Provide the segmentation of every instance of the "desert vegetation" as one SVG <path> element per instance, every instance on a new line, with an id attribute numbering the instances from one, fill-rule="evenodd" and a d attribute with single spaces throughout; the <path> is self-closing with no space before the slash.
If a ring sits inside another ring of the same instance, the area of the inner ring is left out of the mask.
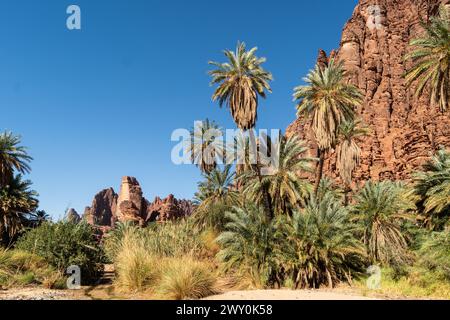
<path id="1" fill-rule="evenodd" d="M 375 266 L 382 270 L 381 287 L 376 292 L 402 296 L 450 298 L 450 150 L 442 147 L 407 181 L 367 181 L 357 184 L 353 178 L 361 157 L 360 140 L 372 133 L 358 117 L 356 110 L 363 102 L 363 92 L 346 81 L 344 63 L 331 59 L 328 64 L 318 63 L 306 77 L 305 83 L 292 90 L 298 116 L 303 118 L 317 147 L 316 153 L 297 135 L 282 135 L 279 141 L 266 141 L 269 147 L 255 141 L 253 130 L 257 123 L 258 101 L 271 91 L 272 74 L 261 67 L 267 59 L 256 56 L 257 48 L 248 49 L 241 41 L 235 51 L 225 50 L 226 62 L 209 62 L 215 69 L 209 71 L 215 88 L 212 100 L 227 106 L 237 127 L 247 133 L 236 143 L 245 146 L 244 163 L 234 166 L 223 160 L 224 148 L 217 149 L 211 137 L 204 139 L 207 130 L 221 131 L 218 122 L 206 120 L 191 132 L 191 146 L 187 149 L 202 175 L 195 198 L 195 211 L 191 216 L 171 222 L 155 223 L 143 228 L 132 223 L 120 222 L 99 240 L 97 229 L 84 221 L 48 221 L 48 216 L 38 209 L 38 195 L 22 175 L 29 172 L 31 158 L 17 136 L 7 132 L 0 135 L 0 235 L 3 247 L 0 251 L 0 287 L 36 284 L 48 287 L 64 287 L 65 271 L 69 265 L 81 266 L 84 284 L 92 284 L 101 277 L 104 264 L 113 264 L 115 272 L 114 286 L 122 293 L 144 292 L 154 299 L 200 299 L 227 289 L 274 288 L 308 289 L 333 288 L 346 285 L 366 291 L 367 268 Z M 411 69 L 405 74 L 406 80 L 421 96 L 426 88 L 431 92 L 431 104 L 439 105 L 440 112 L 448 112 L 449 80 L 449 13 L 442 7 L 440 13 L 424 26 L 426 34 L 411 43 L 412 52 L 404 58 L 413 61 Z M 268 174 L 263 174 L 264 162 L 259 152 L 256 157 L 257 163 L 249 162 L 252 143 L 258 151 L 278 152 L 279 165 Z M 324 162 L 329 157 L 335 157 L 338 176 L 334 179 L 324 174 Z"/>

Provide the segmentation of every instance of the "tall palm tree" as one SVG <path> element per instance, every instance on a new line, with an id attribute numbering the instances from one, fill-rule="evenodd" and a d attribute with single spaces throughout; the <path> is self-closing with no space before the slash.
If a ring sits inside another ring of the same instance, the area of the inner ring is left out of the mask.
<path id="1" fill-rule="evenodd" d="M 325 153 L 336 144 L 338 136 L 338 129 L 341 123 L 345 121 L 350 121 L 354 119 L 355 110 L 362 102 L 362 94 L 357 87 L 346 83 L 344 77 L 345 75 L 342 62 L 336 62 L 333 58 L 328 65 L 322 66 L 318 64 L 307 76 L 304 80 L 306 85 L 299 86 L 294 89 L 294 100 L 298 101 L 297 112 L 297 117 L 310 117 L 312 128 L 318 147 L 318 155 L 319 161 L 317 169 L 315 185 L 314 191 L 317 192 L 323 173 L 323 169 L 325 158 Z"/>
<path id="2" fill-rule="evenodd" d="M 276 166 L 271 166 L 271 174 L 266 175 L 260 180 L 257 175 L 255 170 L 248 169 L 238 176 L 238 181 L 243 187 L 243 193 L 253 201 L 260 204 L 264 204 L 264 202 L 262 190 L 268 190 L 272 203 L 273 208 L 276 213 L 291 215 L 294 210 L 301 205 L 304 205 L 306 199 L 309 195 L 311 189 L 309 184 L 305 179 L 301 179 L 299 174 L 312 171 L 312 163 L 316 160 L 305 156 L 308 149 L 303 142 L 295 135 L 288 138 L 282 136 L 276 150 L 271 151 L 276 153 L 276 159 L 278 159 Z"/>
<path id="3" fill-rule="evenodd" d="M 9 184 L 13 179 L 14 170 L 16 170 L 23 174 L 30 172 L 31 169 L 28 163 L 32 160 L 32 157 L 28 155 L 25 147 L 19 145 L 21 142 L 21 138 L 12 134 L 11 132 L 5 132 L 0 135 L 0 188 L 2 188 Z"/>
<path id="4" fill-rule="evenodd" d="M 196 164 L 203 173 L 208 173 L 217 167 L 217 161 L 223 161 L 224 151 L 222 138 L 223 134 L 222 129 L 213 121 L 206 120 L 199 122 L 191 129 L 190 136 L 191 141 L 190 142 L 187 151 L 190 154 L 192 163 Z"/>
<path id="5" fill-rule="evenodd" d="M 262 68 L 262 64 L 267 60 L 264 58 L 260 58 L 255 55 L 258 47 L 254 47 L 247 52 L 245 43 L 238 42 L 236 51 L 226 50 L 223 52 L 229 62 L 222 63 L 210 61 L 209 63 L 217 68 L 209 72 L 212 78 L 211 85 L 218 85 L 213 95 L 213 101 L 218 101 L 221 107 L 225 102 L 230 110 L 235 123 L 242 130 L 250 130 L 250 134 L 254 137 L 252 129 L 255 127 L 257 119 L 258 97 L 266 98 L 266 92 L 272 92 L 269 83 L 273 78 L 271 74 Z M 271 201 L 268 192 L 265 188 L 262 192 L 264 199 L 264 207 L 269 220 L 273 215 L 271 207 Z M 262 180 L 261 172 L 257 171 L 259 181 Z"/>
<path id="6" fill-rule="evenodd" d="M 376 183 L 369 181 L 359 193 L 355 197 L 355 204 L 352 209 L 353 215 L 353 219 L 359 226 L 361 239 L 367 247 L 370 259 L 373 264 L 378 262 L 386 264 L 397 263 L 402 263 L 408 260 L 407 247 L 407 241 L 401 229 L 401 222 L 412 218 L 407 211 L 414 209 L 414 205 L 406 195 L 405 189 L 402 184 L 389 181 L 385 181 Z"/>
<path id="7" fill-rule="evenodd" d="M 31 182 L 27 180 L 22 180 L 22 175 L 16 175 L 6 186 L 0 189 L 0 238 L 5 238 L 5 235 L 10 238 L 16 235 L 23 227 L 28 215 L 36 209 L 39 201 L 36 198 L 37 194 L 34 190 L 30 190 Z"/>
<path id="8" fill-rule="evenodd" d="M 229 210 L 233 205 L 237 205 L 239 196 L 234 187 L 234 178 L 235 174 L 232 170 L 232 165 L 226 165 L 223 170 L 216 168 L 211 171 L 211 172 L 203 174 L 205 180 L 198 184 L 198 191 L 195 195 L 195 201 L 198 206 L 197 207 L 194 214 L 194 219 L 199 223 L 205 226 L 212 227 L 221 230 L 224 225 L 225 211 Z"/>
<path id="9" fill-rule="evenodd" d="M 213 95 L 213 101 L 218 101 L 221 107 L 225 102 L 230 110 L 233 118 L 238 127 L 242 130 L 248 130 L 254 128 L 257 120 L 258 96 L 265 98 L 266 92 L 272 92 L 269 83 L 272 79 L 272 75 L 263 69 L 262 64 L 267 60 L 264 58 L 260 58 L 255 55 L 257 48 L 255 47 L 247 52 L 245 43 L 238 42 L 236 51 L 225 50 L 224 53 L 229 62 L 224 63 L 214 62 L 208 63 L 218 68 L 209 72 L 212 78 L 212 85 L 218 85 Z"/>
<path id="10" fill-rule="evenodd" d="M 369 131 L 367 127 L 362 127 L 360 119 L 355 121 L 344 121 L 339 127 L 340 142 L 337 146 L 336 150 L 337 156 L 337 166 L 341 177 L 344 183 L 345 199 L 345 205 L 348 205 L 348 194 L 351 190 L 351 185 L 353 173 L 356 168 L 360 163 L 361 153 L 361 149 L 358 144 L 358 140 L 362 137 L 367 135 Z"/>
<path id="11" fill-rule="evenodd" d="M 441 111 L 445 112 L 449 106 L 450 102 L 450 8 L 443 5 L 440 6 L 438 16 L 432 17 L 429 24 L 422 23 L 426 33 L 421 37 L 413 40 L 409 43 L 414 49 L 404 57 L 413 61 L 413 67 L 406 72 L 405 76 L 408 86 L 410 86 L 417 81 L 417 86 L 415 92 L 417 97 L 421 95 L 428 83 L 431 89 L 431 95 L 430 99 L 431 103 L 438 105 Z"/>
<path id="12" fill-rule="evenodd" d="M 443 218 L 448 220 L 450 216 L 450 150 L 442 149 L 430 160 L 423 166 L 423 172 L 418 172 L 413 176 L 414 182 L 413 192 L 418 197 L 417 206 L 422 209 L 426 217 L 425 220 L 425 224 L 432 228 L 439 227 L 434 224 L 440 224 L 439 220 Z"/>

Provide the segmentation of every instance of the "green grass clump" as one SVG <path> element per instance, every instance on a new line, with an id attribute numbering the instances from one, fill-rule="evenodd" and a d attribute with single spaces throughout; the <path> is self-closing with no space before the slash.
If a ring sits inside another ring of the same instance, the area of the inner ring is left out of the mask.
<path id="1" fill-rule="evenodd" d="M 118 229 L 107 237 L 105 244 L 108 256 L 114 263 L 116 274 L 115 285 L 121 290 L 128 292 L 152 292 L 156 298 L 167 299 L 193 299 L 202 298 L 215 293 L 216 277 L 213 264 L 206 259 L 201 258 L 202 254 L 200 248 L 202 244 L 214 247 L 211 243 L 211 235 L 206 233 L 193 235 L 193 231 L 187 228 L 188 224 L 184 222 L 172 223 L 165 225 L 157 225 L 146 229 L 142 229 L 129 225 L 120 225 Z M 177 230 L 180 237 L 177 240 Z"/>
<path id="2" fill-rule="evenodd" d="M 161 278 L 156 289 L 160 295 L 166 299 L 178 300 L 191 299 L 200 299 L 218 293 L 215 289 L 216 279 L 213 269 L 215 268 L 210 263 L 203 261 L 196 260 L 191 257 L 186 256 L 184 257 L 167 259 L 163 262 L 160 270 L 161 274 Z"/>
<path id="3" fill-rule="evenodd" d="M 5 288 L 9 288 L 15 286 L 42 285 L 47 288 L 59 288 L 64 281 L 64 278 L 61 273 L 51 266 L 42 258 L 36 255 L 24 251 L 16 250 L 6 250 L 0 249 L 0 287 Z"/>

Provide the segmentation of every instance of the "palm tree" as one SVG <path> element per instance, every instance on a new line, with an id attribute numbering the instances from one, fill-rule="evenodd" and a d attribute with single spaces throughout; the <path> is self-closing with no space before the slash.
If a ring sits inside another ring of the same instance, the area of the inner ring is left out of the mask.
<path id="1" fill-rule="evenodd" d="M 299 174 L 312 171 L 312 163 L 316 160 L 305 156 L 308 149 L 303 141 L 294 135 L 289 138 L 282 137 L 276 150 L 271 151 L 277 153 L 278 164 L 274 167 L 272 164 L 270 174 L 266 175 L 260 180 L 255 170 L 248 169 L 238 176 L 238 181 L 243 187 L 243 193 L 256 203 L 263 205 L 264 202 L 262 190 L 268 190 L 274 211 L 277 213 L 291 215 L 294 209 L 301 205 L 304 205 L 311 189 L 309 184 L 306 179 L 301 179 Z"/>
<path id="2" fill-rule="evenodd" d="M 0 238 L 10 237 L 10 239 L 16 235 L 23 227 L 28 215 L 32 212 L 34 212 L 38 205 L 38 201 L 36 198 L 37 194 L 34 190 L 30 190 L 31 182 L 27 180 L 22 180 L 22 175 L 16 175 L 6 186 L 0 189 Z"/>
<path id="3" fill-rule="evenodd" d="M 11 132 L 5 132 L 0 135 L 0 188 L 7 186 L 13 179 L 14 170 L 16 170 L 23 174 L 30 172 L 30 167 L 28 163 L 32 160 L 32 157 L 28 155 L 25 147 L 19 145 L 21 142 L 21 138 L 12 134 Z"/>
<path id="4" fill-rule="evenodd" d="M 225 50 L 224 53 L 229 62 L 224 63 L 208 62 L 218 68 L 209 72 L 212 78 L 211 85 L 219 84 L 213 95 L 213 101 L 219 101 L 219 105 L 227 104 L 234 120 L 239 129 L 244 130 L 250 130 L 250 133 L 254 139 L 253 129 L 255 127 L 257 119 L 258 97 L 266 98 L 266 92 L 272 92 L 269 83 L 273 78 L 271 74 L 262 68 L 262 64 L 267 60 L 264 58 L 259 58 L 255 54 L 257 46 L 248 51 L 246 49 L 245 43 L 238 42 L 236 51 Z M 271 207 L 271 201 L 268 192 L 265 188 L 262 192 L 264 199 L 264 206 L 269 220 L 274 216 Z M 260 181 L 262 180 L 262 175 L 258 170 L 257 174 Z"/>
<path id="5" fill-rule="evenodd" d="M 425 30 L 425 34 L 421 37 L 413 40 L 409 44 L 415 48 L 410 53 L 405 56 L 406 60 L 411 59 L 413 62 L 413 67 L 406 72 L 405 76 L 408 87 L 417 81 L 417 86 L 415 91 L 416 97 L 420 97 L 428 83 L 431 88 L 431 92 L 430 103 L 437 104 L 442 112 L 446 111 L 449 105 L 450 97 L 450 9 L 442 4 L 439 10 L 439 15 L 431 18 L 430 24 L 421 23 Z"/>
<path id="6" fill-rule="evenodd" d="M 37 210 L 33 212 L 32 211 L 29 215 L 28 213 L 27 224 L 28 226 L 33 228 L 37 227 L 41 225 L 45 222 L 49 220 L 50 220 L 51 217 L 43 210 Z"/>
<path id="7" fill-rule="evenodd" d="M 213 95 L 213 102 L 218 100 L 221 107 L 225 102 L 230 110 L 233 118 L 238 127 L 242 130 L 248 130 L 254 128 L 257 120 L 258 96 L 265 98 L 266 92 L 272 92 L 269 83 L 272 79 L 272 75 L 263 69 L 262 64 L 267 60 L 264 58 L 260 58 L 255 55 L 257 48 L 255 47 L 247 52 L 245 43 L 239 41 L 235 52 L 226 49 L 224 53 L 229 62 L 224 63 L 212 62 L 208 63 L 218 68 L 209 72 L 212 77 L 212 85 L 219 84 Z"/>
<path id="8" fill-rule="evenodd" d="M 413 192 L 418 197 L 417 206 L 422 209 L 424 214 L 426 215 L 425 224 L 432 228 L 439 227 L 439 218 L 450 217 L 450 150 L 441 149 L 436 155 L 423 166 L 423 172 L 418 172 L 413 175 L 414 183 Z"/>
<path id="9" fill-rule="evenodd" d="M 221 230 L 225 224 L 225 211 L 230 210 L 232 206 L 238 204 L 238 194 L 234 187 L 234 178 L 235 174 L 232 170 L 232 165 L 226 165 L 223 170 L 216 168 L 211 171 L 211 172 L 203 174 L 205 180 L 199 183 L 198 187 L 199 191 L 195 195 L 195 201 L 198 206 L 195 211 L 194 218 L 199 224 Z"/>
<path id="10" fill-rule="evenodd" d="M 351 283 L 352 275 L 360 273 L 364 268 L 366 253 L 364 246 L 354 237 L 355 225 L 351 223 L 349 213 L 332 194 L 328 193 L 320 201 L 313 197 L 304 210 L 295 212 L 291 219 L 287 218 L 281 225 L 284 233 L 283 239 L 286 239 L 286 244 L 282 246 L 280 261 L 286 272 L 292 278 L 295 288 L 317 288 L 324 284 L 331 288 L 344 280 Z"/>
<path id="11" fill-rule="evenodd" d="M 213 121 L 206 120 L 196 123 L 195 127 L 191 129 L 190 135 L 191 139 L 187 151 L 190 154 L 192 163 L 197 165 L 203 173 L 208 173 L 217 167 L 217 160 L 222 161 L 224 154 L 224 150 L 222 138 L 223 134 L 222 129 Z"/>
<path id="12" fill-rule="evenodd" d="M 220 234 L 216 241 L 220 244 L 221 250 L 216 257 L 221 260 L 224 271 L 238 270 L 243 271 L 252 278 L 254 285 L 265 287 L 267 285 L 273 285 L 277 281 L 275 272 L 276 270 L 275 251 L 273 250 L 276 243 L 276 236 L 275 220 L 268 220 L 264 210 L 265 209 L 252 205 L 244 207 L 235 207 L 225 214 L 227 219 L 226 230 Z"/>
<path id="13" fill-rule="evenodd" d="M 358 144 L 358 139 L 368 134 L 369 130 L 365 127 L 361 127 L 361 120 L 355 121 L 344 121 L 339 127 L 339 135 L 341 140 L 336 149 L 337 157 L 336 163 L 341 177 L 344 183 L 345 199 L 345 205 L 348 205 L 348 192 L 351 192 L 351 185 L 353 173 L 356 168 L 360 163 L 361 149 Z"/>
<path id="14" fill-rule="evenodd" d="M 367 248 L 372 263 L 379 262 L 385 264 L 402 263 L 408 260 L 407 247 L 408 247 L 407 240 L 401 230 L 401 222 L 412 218 L 407 211 L 416 208 L 406 195 L 405 189 L 402 184 L 389 181 L 385 181 L 376 183 L 369 181 L 359 193 L 355 197 L 355 204 L 352 209 L 353 213 L 353 220 L 359 225 L 361 238 Z"/>
<path id="15" fill-rule="evenodd" d="M 362 95 L 358 88 L 345 82 L 345 75 L 342 62 L 337 62 L 332 59 L 328 65 L 322 67 L 318 64 L 307 76 L 304 81 L 308 84 L 294 88 L 294 100 L 298 101 L 297 110 L 297 116 L 311 117 L 311 125 L 318 147 L 318 155 L 319 161 L 316 176 L 314 191 L 316 194 L 323 174 L 323 169 L 325 158 L 325 153 L 336 144 L 338 136 L 338 129 L 341 123 L 345 121 L 350 121 L 354 119 L 355 110 L 362 102 Z"/>

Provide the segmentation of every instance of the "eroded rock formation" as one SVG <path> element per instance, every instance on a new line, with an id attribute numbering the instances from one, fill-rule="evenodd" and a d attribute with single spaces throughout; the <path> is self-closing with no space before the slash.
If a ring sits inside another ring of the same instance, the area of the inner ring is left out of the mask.
<path id="1" fill-rule="evenodd" d="M 150 222 L 159 221 L 166 221 L 181 218 L 190 215 L 193 209 L 192 201 L 184 200 L 177 200 L 172 194 L 163 200 L 158 197 L 152 203 L 145 199 L 142 189 L 136 178 L 127 176 L 122 178 L 119 195 L 115 193 L 114 189 L 111 188 L 103 190 L 95 196 L 91 206 L 85 209 L 84 218 L 89 223 L 96 226 L 110 228 L 114 226 L 116 222 L 124 222 L 131 221 L 141 226 L 143 226 Z"/>
<path id="2" fill-rule="evenodd" d="M 365 102 L 357 112 L 371 131 L 371 135 L 362 141 L 362 163 L 354 175 L 356 181 L 388 179 L 407 179 L 412 171 L 417 170 L 429 156 L 442 146 L 450 147 L 450 112 L 443 114 L 429 104 L 429 94 L 425 93 L 419 100 L 413 99 L 413 91 L 406 88 L 403 75 L 410 66 L 410 62 L 405 62 L 403 57 L 409 50 L 409 42 L 423 31 L 420 25 L 420 20 L 427 21 L 436 12 L 439 4 L 450 4 L 449 0 L 361 0 L 355 9 L 351 18 L 344 28 L 340 48 L 329 55 L 344 62 L 348 81 L 361 89 L 365 96 Z M 316 155 L 316 147 L 309 129 L 308 119 L 297 119 L 287 130 L 288 135 L 296 133 L 311 143 L 312 155 Z M 335 156 L 331 152 L 325 165 L 325 175 L 336 177 Z M 318 63 L 327 63 L 328 58 L 324 52 L 320 50 Z"/>

